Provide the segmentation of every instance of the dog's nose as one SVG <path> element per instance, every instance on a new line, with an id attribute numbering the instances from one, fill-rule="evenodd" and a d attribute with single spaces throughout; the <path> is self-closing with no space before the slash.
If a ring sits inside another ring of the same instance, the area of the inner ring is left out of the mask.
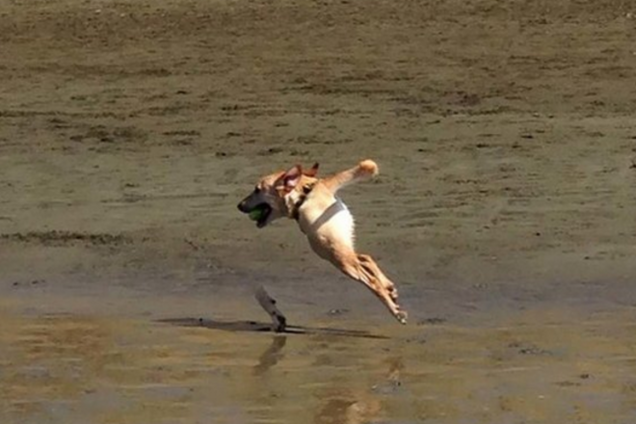
<path id="1" fill-rule="evenodd" d="M 238 210 L 244 213 L 246 213 L 245 206 L 244 207 L 244 202 L 240 202 L 237 206 Z"/>

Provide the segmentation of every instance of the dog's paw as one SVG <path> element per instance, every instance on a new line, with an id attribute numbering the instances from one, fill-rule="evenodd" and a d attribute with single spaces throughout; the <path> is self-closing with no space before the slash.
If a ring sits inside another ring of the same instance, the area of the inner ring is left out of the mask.
<path id="1" fill-rule="evenodd" d="M 403 311 L 399 311 L 395 313 L 395 317 L 400 323 L 404 325 L 407 324 L 407 320 L 408 316 L 407 312 Z"/>
<path id="2" fill-rule="evenodd" d="M 272 330 L 275 332 L 280 333 L 285 331 L 287 327 L 287 322 L 286 317 L 283 316 L 279 314 L 275 314 L 273 315 L 273 319 Z"/>

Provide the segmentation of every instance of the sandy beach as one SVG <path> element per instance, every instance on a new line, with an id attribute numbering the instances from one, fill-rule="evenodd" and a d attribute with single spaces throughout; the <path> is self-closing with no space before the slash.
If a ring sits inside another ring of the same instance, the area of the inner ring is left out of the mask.
<path id="1" fill-rule="evenodd" d="M 0 423 L 489 423 L 631 423 L 635 415 L 636 218 L 636 8 L 624 1 L 543 2 L 479 0 L 467 2 L 304 1 L 98 0 L 0 1 Z M 260 230 L 235 208 L 261 175 L 293 165 L 320 162 L 322 174 L 340 171 L 367 157 L 378 161 L 381 175 L 373 181 L 348 188 L 341 195 L 356 217 L 358 249 L 374 256 L 400 289 L 401 303 L 410 313 L 409 326 L 399 326 L 370 293 L 314 256 L 292 220 Z M 255 284 L 266 285 L 294 327 L 288 335 L 262 331 L 267 319 L 250 294 Z"/>

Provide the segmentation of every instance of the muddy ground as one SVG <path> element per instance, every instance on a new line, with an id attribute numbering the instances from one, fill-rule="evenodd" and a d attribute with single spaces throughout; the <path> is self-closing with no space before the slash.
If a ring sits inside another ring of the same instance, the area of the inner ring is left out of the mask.
<path id="1" fill-rule="evenodd" d="M 175 423 L 179 422 L 454 423 L 629 423 L 636 414 L 634 330 L 636 229 L 636 8 L 628 1 L 385 1 L 216 1 L 0 0 L 0 383 L 0 420 L 4 423 Z M 379 179 L 342 193 L 357 219 L 359 249 L 373 255 L 400 287 L 401 303 L 410 313 L 410 326 L 398 327 L 372 296 L 314 257 L 292 222 L 280 222 L 259 231 L 235 207 L 260 175 L 297 163 L 321 162 L 322 173 L 336 172 L 368 157 L 380 163 Z M 250 286 L 265 283 L 300 334 L 278 336 L 254 331 L 265 317 L 251 298 Z"/>

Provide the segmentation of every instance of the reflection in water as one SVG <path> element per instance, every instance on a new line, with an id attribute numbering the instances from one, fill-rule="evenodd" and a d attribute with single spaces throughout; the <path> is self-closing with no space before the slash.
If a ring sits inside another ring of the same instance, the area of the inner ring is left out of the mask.
<path id="1" fill-rule="evenodd" d="M 275 365 L 283 358 L 282 351 L 287 341 L 287 336 L 276 336 L 272 338 L 272 342 L 270 346 L 266 349 L 259 359 L 259 363 L 254 367 L 253 373 L 256 375 L 261 375 L 265 373 L 272 367 Z"/>
<path id="2" fill-rule="evenodd" d="M 3 314 L 0 321 L 0 424 L 24 423 L 173 424 L 199 422 L 230 423 L 355 423 L 432 421 L 440 424 L 463 422 L 575 422 L 602 424 L 629 422 L 636 413 L 634 398 L 636 383 L 636 329 L 624 315 L 600 322 L 578 322 L 574 324 L 537 324 L 539 317 L 533 316 L 524 324 L 499 328 L 427 328 L 426 344 L 418 343 L 422 327 L 409 327 L 406 336 L 389 339 L 355 335 L 349 336 L 322 329 L 305 329 L 303 334 L 278 334 L 256 331 L 221 331 L 203 326 L 161 325 L 138 321 L 69 316 L 26 318 Z"/>
<path id="3" fill-rule="evenodd" d="M 400 373 L 404 366 L 401 356 L 391 356 L 382 361 L 382 355 L 378 356 L 379 371 L 384 372 L 384 376 L 375 381 L 375 384 L 360 384 L 359 380 L 350 374 L 351 367 L 357 366 L 364 367 L 364 356 L 345 354 L 339 349 L 332 351 L 332 346 L 343 348 L 354 343 L 350 341 L 340 345 L 341 340 L 332 336 L 314 335 L 305 341 L 314 345 L 307 353 L 307 359 L 314 357 L 313 364 L 306 364 L 305 367 L 316 367 L 316 372 L 328 365 L 330 369 L 324 373 L 331 376 L 325 381 L 325 376 L 316 379 L 311 386 L 309 397 L 317 401 L 313 421 L 318 424 L 334 423 L 349 424 L 359 424 L 373 421 L 382 415 L 382 406 L 381 395 L 389 393 L 400 384 Z M 253 367 L 253 375 L 262 377 L 284 358 L 283 349 L 287 344 L 288 336 L 279 335 L 271 338 L 271 343 L 260 356 L 257 365 Z M 279 407 L 281 411 L 287 407 L 281 403 L 288 402 L 278 396 L 272 400 L 270 396 L 276 390 L 276 380 L 270 379 L 266 381 L 258 380 L 252 383 L 255 393 L 253 397 L 269 407 Z M 298 387 L 290 386 L 291 394 L 295 390 L 302 394 L 305 382 L 299 382 Z"/>
<path id="4" fill-rule="evenodd" d="M 387 359 L 382 365 L 388 365 L 388 370 L 383 380 L 375 385 L 357 388 L 351 383 L 351 379 L 343 378 L 332 386 L 325 387 L 319 394 L 322 404 L 317 410 L 313 420 L 315 424 L 339 423 L 346 424 L 356 424 L 374 422 L 386 414 L 383 407 L 382 395 L 389 394 L 400 385 L 400 373 L 404 366 L 401 356 L 394 356 Z"/>
<path id="5" fill-rule="evenodd" d="M 366 401 L 362 398 L 357 398 L 352 392 L 339 393 L 327 401 L 323 408 L 319 409 L 314 421 L 317 424 L 337 423 L 348 424 L 370 422 L 379 415 L 380 407 L 379 401 L 374 399 L 367 399 Z"/>

